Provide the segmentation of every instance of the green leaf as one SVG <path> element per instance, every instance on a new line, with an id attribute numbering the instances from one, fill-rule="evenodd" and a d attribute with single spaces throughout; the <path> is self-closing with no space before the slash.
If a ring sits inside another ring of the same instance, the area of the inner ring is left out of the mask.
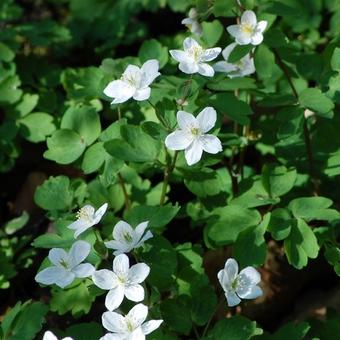
<path id="1" fill-rule="evenodd" d="M 21 84 L 19 77 L 15 75 L 16 76 L 11 76 L 7 77 L 4 81 L 0 82 L 0 103 L 8 104 L 12 104 L 18 101 L 22 95 L 22 90 L 18 89 L 18 88 Z"/>
<path id="2" fill-rule="evenodd" d="M 253 46 L 251 45 L 236 45 L 235 47 L 230 54 L 227 61 L 230 63 L 235 63 L 237 62 L 246 55 L 253 49 Z"/>
<path id="3" fill-rule="evenodd" d="M 102 326 L 97 323 L 93 322 L 89 322 L 85 323 L 82 323 L 74 325 L 68 327 L 65 333 L 70 337 L 74 339 L 81 340 L 95 340 L 99 339 L 102 335 Z"/>
<path id="4" fill-rule="evenodd" d="M 221 37 L 224 29 L 222 25 L 219 20 L 215 20 L 211 22 L 203 22 L 202 25 L 203 31 L 202 38 L 206 43 L 206 47 L 214 47 Z"/>
<path id="5" fill-rule="evenodd" d="M 35 203 L 39 206 L 46 210 L 63 210 L 68 208 L 71 206 L 73 198 L 73 193 L 70 187 L 70 181 L 68 177 L 62 176 L 56 177 L 51 177 L 47 180 L 40 186 L 36 189 L 34 197 Z"/>
<path id="6" fill-rule="evenodd" d="M 44 152 L 44 157 L 47 159 L 52 160 L 60 164 L 69 164 L 73 162 L 79 158 L 84 151 L 86 147 L 85 141 L 81 137 L 80 135 L 75 132 L 71 130 L 62 129 L 55 131 L 51 137 L 47 138 L 47 144 L 48 150 Z"/>
<path id="7" fill-rule="evenodd" d="M 221 16 L 235 16 L 236 5 L 234 0 L 215 0 L 213 4 L 213 12 L 214 16 L 218 17 Z"/>
<path id="8" fill-rule="evenodd" d="M 29 113 L 36 107 L 38 103 L 39 97 L 37 94 L 33 94 L 25 93 L 22 97 L 21 99 L 15 106 L 11 112 L 11 116 L 15 118 L 20 118 L 25 116 Z"/>
<path id="9" fill-rule="evenodd" d="M 244 78 L 222 79 L 222 78 L 217 81 L 208 83 L 207 86 L 209 89 L 217 91 L 231 91 L 239 89 L 254 89 L 258 87 L 255 83 L 255 79 L 251 78 L 248 78 L 244 77 Z"/>
<path id="10" fill-rule="evenodd" d="M 299 93 L 299 98 L 300 104 L 304 107 L 316 112 L 316 114 L 322 117 L 328 118 L 332 118 L 333 114 L 331 111 L 334 109 L 334 105 L 331 99 L 330 99 L 317 88 L 308 88 Z"/>
<path id="11" fill-rule="evenodd" d="M 293 340 L 299 340 L 304 339 L 308 332 L 310 328 L 310 325 L 306 322 L 301 323 L 297 324 L 294 322 L 289 322 L 283 326 L 277 331 L 273 334 L 269 335 L 270 334 L 265 334 L 257 338 L 260 340 L 269 340 L 273 339 L 278 340 L 284 340 L 288 339 Z"/>
<path id="12" fill-rule="evenodd" d="M 338 47 L 336 47 L 333 52 L 330 63 L 333 70 L 336 71 L 340 72 L 340 48 Z M 0 53 L 1 55 L 1 51 Z"/>
<path id="13" fill-rule="evenodd" d="M 285 239 L 284 244 L 285 252 L 289 263 L 299 270 L 306 266 L 308 262 L 308 258 L 316 258 L 318 254 L 319 250 L 319 246 L 315 235 L 312 230 L 302 219 L 298 218 L 292 225 L 290 235 Z"/>
<path id="14" fill-rule="evenodd" d="M 85 174 L 89 174 L 94 172 L 98 170 L 103 164 L 108 156 L 104 148 L 104 143 L 100 142 L 98 142 L 89 147 L 84 154 L 82 165 L 81 167 Z"/>
<path id="15" fill-rule="evenodd" d="M 27 223 L 29 219 L 29 214 L 25 211 L 24 211 L 21 216 L 20 216 L 9 221 L 5 224 L 4 229 L 7 235 L 11 235 L 13 234 L 24 227 Z"/>
<path id="16" fill-rule="evenodd" d="M 256 71 L 256 73 L 260 79 L 267 79 L 273 77 L 275 70 L 276 66 L 275 62 L 275 58 L 274 53 L 270 51 L 268 47 L 263 44 L 262 44 L 256 48 L 256 52 L 255 55 L 254 60 Z"/>
<path id="17" fill-rule="evenodd" d="M 9 62 L 13 60 L 15 56 L 14 52 L 6 45 L 5 44 L 0 42 L 0 60 L 7 62 Z"/>
<path id="18" fill-rule="evenodd" d="M 55 126 L 53 122 L 54 118 L 50 115 L 46 113 L 39 112 L 35 112 L 30 114 L 19 120 L 20 127 L 20 131 L 21 135 L 31 142 L 36 143 L 41 142 L 45 140 L 47 136 L 51 135 L 55 130 Z"/>
<path id="19" fill-rule="evenodd" d="M 148 227 L 152 229 L 158 229 L 168 224 L 177 214 L 181 206 L 174 205 L 176 206 L 169 205 L 161 206 L 150 206 L 142 205 L 140 206 L 136 206 L 131 209 L 126 213 L 125 218 L 131 225 L 136 225 L 143 221 L 149 221 Z"/>
<path id="20" fill-rule="evenodd" d="M 323 197 L 306 197 L 304 198 L 298 198 L 293 200 L 289 203 L 288 207 L 292 212 L 293 215 L 297 218 L 302 218 L 308 221 L 315 220 L 325 220 L 329 221 L 336 220 L 340 219 L 340 213 L 333 209 L 327 209 L 334 203 L 330 199 Z"/>
<path id="21" fill-rule="evenodd" d="M 248 340 L 254 336 L 262 334 L 262 329 L 256 327 L 256 321 L 252 321 L 242 316 L 238 315 L 231 318 L 227 319 L 226 318 L 219 321 L 209 333 L 208 338 L 210 340 L 232 339 L 233 340 Z"/>
<path id="22" fill-rule="evenodd" d="M 141 62 L 144 63 L 148 60 L 153 59 L 155 59 L 159 61 L 160 67 L 161 68 L 167 64 L 168 60 L 168 48 L 160 43 L 155 39 L 150 39 L 152 40 L 148 40 L 144 41 L 138 53 L 138 56 Z"/>
<path id="23" fill-rule="evenodd" d="M 71 247 L 74 242 L 74 237 L 67 239 L 56 234 L 52 233 L 47 233 L 49 234 L 44 234 L 39 236 L 33 241 L 32 245 L 36 248 L 44 248 L 48 249 L 55 248 L 67 248 Z"/>
<path id="24" fill-rule="evenodd" d="M 154 139 L 144 132 L 141 127 L 132 125 L 123 125 L 120 130 L 123 140 L 118 139 L 114 139 L 104 144 L 106 151 L 110 154 L 115 157 L 126 161 L 137 162 L 150 162 L 154 161 L 157 157 L 160 150 L 160 142 Z"/>
<path id="25" fill-rule="evenodd" d="M 235 242 L 239 234 L 244 230 L 251 226 L 255 226 L 260 222 L 261 218 L 260 214 L 255 210 L 246 209 L 240 206 L 234 205 L 230 205 L 223 208 L 219 208 L 215 209 L 212 213 L 212 218 L 208 222 L 208 226 L 207 231 L 209 238 L 215 242 L 219 246 L 226 245 Z"/>
<path id="26" fill-rule="evenodd" d="M 287 209 L 279 208 L 272 211 L 269 224 L 268 227 L 268 231 L 270 231 L 274 239 L 278 241 L 282 240 L 288 237 L 291 231 L 292 225 L 294 223 L 295 223 Z"/>
<path id="27" fill-rule="evenodd" d="M 82 106 L 80 107 L 70 107 L 64 114 L 61 123 L 61 129 L 67 129 L 72 130 L 78 133 L 83 141 L 88 145 L 91 145 L 99 136 L 101 132 L 101 126 L 99 116 L 94 107 L 86 106 Z"/>

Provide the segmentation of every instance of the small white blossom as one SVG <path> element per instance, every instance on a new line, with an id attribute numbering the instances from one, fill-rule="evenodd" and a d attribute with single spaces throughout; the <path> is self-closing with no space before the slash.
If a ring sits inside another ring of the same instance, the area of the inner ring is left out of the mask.
<path id="1" fill-rule="evenodd" d="M 241 298 L 244 299 L 255 299 L 263 294 L 262 289 L 257 285 L 261 280 L 260 274 L 257 270 L 250 266 L 245 268 L 238 274 L 238 263 L 233 259 L 231 258 L 226 261 L 224 269 L 219 271 L 217 276 L 220 283 L 222 287 L 225 292 L 226 297 L 228 306 L 232 307 L 237 305 L 241 302 Z"/>
<path id="2" fill-rule="evenodd" d="M 210 77 L 214 76 L 214 70 L 207 62 L 215 59 L 221 52 L 221 48 L 217 47 L 218 48 L 205 49 L 200 46 L 194 39 L 189 37 L 184 40 L 183 45 L 184 51 L 180 50 L 171 50 L 169 51 L 171 55 L 175 60 L 179 62 L 179 69 L 183 72 L 187 74 L 191 74 L 198 73 L 204 76 Z"/>
<path id="3" fill-rule="evenodd" d="M 94 266 L 89 263 L 81 263 L 86 259 L 89 254 L 91 249 L 91 245 L 84 241 L 76 241 L 72 246 L 69 252 L 67 252 L 63 249 L 59 248 L 54 248 L 49 251 L 48 257 L 50 261 L 54 266 L 44 269 L 36 275 L 35 280 L 40 283 L 47 285 L 55 284 L 62 288 L 67 286 L 72 283 L 75 278 L 83 278 L 91 276 L 95 270 Z"/>
<path id="4" fill-rule="evenodd" d="M 256 16 L 254 12 L 246 9 L 242 15 L 240 24 L 236 25 L 232 25 L 227 27 L 227 31 L 235 38 L 236 42 L 240 45 L 246 45 L 250 44 L 255 45 L 259 45 L 263 40 L 263 33 L 267 26 L 267 21 L 261 21 L 257 22 Z"/>
<path id="5" fill-rule="evenodd" d="M 230 55 L 233 50 L 237 45 L 236 43 L 232 43 L 225 48 L 222 52 L 222 55 L 225 61 L 220 61 L 216 63 L 213 67 L 216 72 L 225 72 L 229 78 L 242 77 L 249 75 L 255 72 L 254 60 L 249 53 L 243 57 L 238 61 L 234 63 L 228 63 L 228 59 Z"/>
<path id="6" fill-rule="evenodd" d="M 205 133 L 213 128 L 216 122 L 216 111 L 211 107 L 206 107 L 195 117 L 191 114 L 184 111 L 177 111 L 177 120 L 179 128 L 167 136 L 165 140 L 166 147 L 172 150 L 185 150 L 185 156 L 188 166 L 198 163 L 201 158 L 203 151 L 213 154 L 215 154 L 222 151 L 222 146 L 220 141 L 215 135 Z"/>
<path id="7" fill-rule="evenodd" d="M 197 36 L 201 36 L 202 34 L 202 27 L 200 23 L 198 21 L 198 14 L 196 9 L 194 8 L 192 8 L 189 10 L 188 17 L 182 20 L 181 23 L 185 25 L 189 28 L 190 32 L 197 35 Z"/>
<path id="8" fill-rule="evenodd" d="M 129 300 L 136 302 L 141 302 L 144 298 L 144 288 L 140 285 L 146 278 L 149 275 L 150 267 L 144 263 L 137 263 L 130 268 L 129 263 L 129 258 L 124 254 L 119 254 L 113 261 L 113 271 L 103 269 L 95 272 L 92 276 L 93 281 L 95 285 L 104 290 L 110 290 L 106 297 L 105 304 L 106 308 L 110 311 L 117 309 L 120 305 L 125 297 Z"/>
<path id="9" fill-rule="evenodd" d="M 149 231 L 146 232 L 144 236 L 143 235 L 148 225 L 148 221 L 140 223 L 134 230 L 128 223 L 123 221 L 119 221 L 115 226 L 113 230 L 113 236 L 114 240 L 105 242 L 105 247 L 116 250 L 112 253 L 116 256 L 123 253 L 127 253 L 133 250 L 142 246 L 145 241 L 153 237 L 152 233 Z"/>
<path id="10" fill-rule="evenodd" d="M 43 336 L 43 339 L 41 340 L 58 340 L 58 338 L 50 331 L 46 331 Z M 70 337 L 64 337 L 66 338 L 62 338 L 61 340 L 74 340 Z"/>
<path id="11" fill-rule="evenodd" d="M 108 333 L 103 337 L 99 340 L 145 340 L 145 335 L 149 334 L 158 328 L 164 320 L 152 320 L 145 322 L 148 312 L 148 307 L 142 304 L 138 304 L 132 308 L 126 316 L 111 311 L 105 312 L 102 316 L 102 323 L 104 328 L 105 328 L 112 333 Z"/>
<path id="12" fill-rule="evenodd" d="M 107 209 L 108 205 L 107 203 L 104 203 L 96 212 L 94 207 L 90 205 L 86 205 L 80 209 L 78 213 L 77 214 L 77 220 L 68 226 L 69 229 L 75 230 L 75 232 L 74 237 L 77 238 L 78 236 L 89 228 L 99 223 L 102 217 L 105 213 Z"/>
<path id="13" fill-rule="evenodd" d="M 150 84 L 161 74 L 158 72 L 159 68 L 159 64 L 158 60 L 153 59 L 146 61 L 140 69 L 138 66 L 133 65 L 129 65 L 124 72 L 120 80 L 115 80 L 109 83 L 104 90 L 104 94 L 109 97 L 113 99 L 112 104 L 117 104 L 122 103 L 132 98 L 138 101 L 142 101 L 147 100 L 150 96 L 151 91 Z"/>

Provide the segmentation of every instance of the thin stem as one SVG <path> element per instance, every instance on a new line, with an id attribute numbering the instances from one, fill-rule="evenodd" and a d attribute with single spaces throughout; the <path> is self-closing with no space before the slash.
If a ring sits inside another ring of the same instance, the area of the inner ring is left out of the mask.
<path id="1" fill-rule="evenodd" d="M 118 172 L 118 177 L 119 183 L 122 189 L 124 197 L 126 211 L 130 209 L 130 201 L 126 188 L 124 180 L 121 174 L 119 173 Z"/>
<path id="2" fill-rule="evenodd" d="M 120 121 L 121 117 L 121 112 L 119 104 L 117 107 L 118 118 Z"/>
<path id="3" fill-rule="evenodd" d="M 185 83 L 185 85 L 183 93 L 183 97 L 179 100 L 179 104 L 183 110 L 183 105 L 188 97 L 189 97 L 190 93 L 191 86 L 193 77 L 192 73 L 189 78 Z"/>
<path id="4" fill-rule="evenodd" d="M 167 123 L 162 116 L 158 114 L 156 107 L 149 101 L 151 100 L 147 100 L 147 101 L 151 107 L 155 110 L 155 113 L 158 119 L 165 128 L 168 129 L 168 125 Z"/>
<path id="5" fill-rule="evenodd" d="M 221 294 L 220 301 L 214 311 L 207 323 L 202 334 L 201 338 L 202 338 L 206 335 L 206 331 L 207 332 L 212 321 L 215 315 L 221 306 L 224 302 L 224 296 L 222 295 Z"/>
<path id="6" fill-rule="evenodd" d="M 197 329 L 195 324 L 193 324 L 193 328 L 196 338 L 196 339 L 200 339 L 200 337 Z"/>
<path id="7" fill-rule="evenodd" d="M 163 182 L 161 195 L 160 202 L 160 206 L 162 206 L 164 204 L 166 195 L 167 188 L 169 180 L 169 178 L 174 169 L 177 159 L 178 151 L 175 151 L 174 156 L 171 163 L 166 166 L 164 172 L 164 178 Z"/>

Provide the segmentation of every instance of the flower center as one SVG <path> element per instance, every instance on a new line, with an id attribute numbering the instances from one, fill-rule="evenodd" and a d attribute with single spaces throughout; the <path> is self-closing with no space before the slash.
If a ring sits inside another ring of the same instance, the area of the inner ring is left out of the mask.
<path id="1" fill-rule="evenodd" d="M 93 208 L 89 206 L 85 206 L 78 211 L 76 215 L 77 219 L 79 219 L 84 220 L 88 222 L 92 222 L 93 218 Z"/>
<path id="2" fill-rule="evenodd" d="M 194 46 L 189 49 L 189 53 L 193 58 L 196 61 L 194 62 L 199 62 L 202 54 L 203 54 L 204 51 L 202 47 L 200 46 Z"/>
<path id="3" fill-rule="evenodd" d="M 62 267 L 66 269 L 68 269 L 68 264 L 66 260 L 63 259 L 62 258 L 59 262 Z"/>
<path id="4" fill-rule="evenodd" d="M 245 34 L 249 36 L 251 36 L 253 34 L 254 30 L 253 26 L 247 23 L 243 23 L 242 25 L 241 23 L 241 31 Z"/>
<path id="5" fill-rule="evenodd" d="M 118 276 L 118 280 L 121 284 L 125 284 L 126 282 L 126 278 L 123 276 Z"/>
<path id="6" fill-rule="evenodd" d="M 131 234 L 127 232 L 123 234 L 123 236 L 124 240 L 128 243 L 131 243 L 133 239 L 131 235 L 129 235 Z"/>
<path id="7" fill-rule="evenodd" d="M 128 331 L 132 333 L 134 330 L 134 325 L 132 321 L 128 319 L 126 321 L 126 326 L 127 324 Z"/>
<path id="8" fill-rule="evenodd" d="M 193 127 L 190 129 L 191 134 L 195 137 L 197 137 L 201 135 L 201 132 L 199 128 Z"/>
<path id="9" fill-rule="evenodd" d="M 237 290 L 236 289 L 239 283 L 238 281 L 238 277 L 236 277 L 233 282 L 232 281 L 231 287 L 233 290 Z"/>
<path id="10" fill-rule="evenodd" d="M 122 80 L 127 83 L 131 86 L 133 87 L 137 87 L 137 79 L 130 74 L 128 75 L 124 74 L 126 75 L 122 75 L 121 80 Z"/>

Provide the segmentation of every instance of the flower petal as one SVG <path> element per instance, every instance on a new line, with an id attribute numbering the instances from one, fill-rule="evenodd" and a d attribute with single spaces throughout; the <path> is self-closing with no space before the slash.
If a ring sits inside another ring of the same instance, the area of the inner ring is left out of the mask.
<path id="1" fill-rule="evenodd" d="M 68 256 L 67 252 L 63 249 L 59 248 L 52 248 L 49 252 L 48 257 L 51 263 L 59 267 L 61 266 L 60 262 L 63 261 L 67 261 L 68 257 Z"/>
<path id="2" fill-rule="evenodd" d="M 216 110 L 212 107 L 206 107 L 198 114 L 196 118 L 199 124 L 199 126 L 202 132 L 205 133 L 212 129 L 214 126 L 216 122 L 217 115 L 216 114 Z"/>
<path id="3" fill-rule="evenodd" d="M 176 130 L 167 136 L 165 140 L 165 145 L 168 149 L 173 150 L 183 150 L 185 149 L 192 143 L 193 139 L 193 135 L 183 130 Z"/>
<path id="4" fill-rule="evenodd" d="M 95 285 L 104 290 L 109 290 L 115 287 L 117 284 L 116 279 L 117 281 L 117 276 L 111 271 L 106 269 L 102 269 L 102 270 L 95 271 L 92 275 L 92 279 Z"/>
<path id="5" fill-rule="evenodd" d="M 145 234 L 135 246 L 135 248 L 137 248 L 143 245 L 144 242 L 149 239 L 153 237 L 153 234 L 149 231 L 148 230 Z"/>
<path id="6" fill-rule="evenodd" d="M 160 74 L 158 71 L 159 69 L 159 61 L 155 59 L 152 59 L 147 61 L 142 65 L 141 70 L 142 74 L 141 83 L 141 87 L 146 87 L 150 85 Z"/>
<path id="7" fill-rule="evenodd" d="M 263 20 L 258 22 L 256 27 L 256 31 L 263 33 L 265 30 L 267 26 L 267 21 Z"/>
<path id="8" fill-rule="evenodd" d="M 199 65 L 196 63 L 190 60 L 186 61 L 184 61 L 180 62 L 179 67 L 179 69 L 183 72 L 187 74 L 193 74 L 198 72 L 199 70 Z"/>
<path id="9" fill-rule="evenodd" d="M 254 268 L 250 266 L 249 266 L 240 271 L 239 277 L 247 277 L 254 285 L 258 284 L 261 280 L 261 276 L 259 272 Z"/>
<path id="10" fill-rule="evenodd" d="M 56 336 L 50 331 L 46 331 L 44 334 L 44 335 L 42 340 L 58 340 Z"/>
<path id="11" fill-rule="evenodd" d="M 236 43 L 232 43 L 230 44 L 222 51 L 222 55 L 226 62 L 227 60 L 228 62 L 228 59 L 231 53 L 237 45 Z"/>
<path id="12" fill-rule="evenodd" d="M 240 290 L 239 292 L 238 288 L 236 291 L 240 298 L 245 299 L 255 299 L 258 297 L 263 295 L 263 293 L 262 289 L 258 286 L 254 285 L 256 286 L 252 286 L 245 290 Z"/>
<path id="13" fill-rule="evenodd" d="M 227 73 L 238 70 L 237 69 L 237 67 L 233 64 L 229 63 L 225 61 L 219 61 L 213 65 L 214 70 L 217 72 L 223 72 Z"/>
<path id="14" fill-rule="evenodd" d="M 73 282 L 75 278 L 75 274 L 70 271 L 64 270 L 64 272 L 59 276 L 55 282 L 55 284 L 59 286 L 60 288 L 64 288 Z"/>
<path id="15" fill-rule="evenodd" d="M 248 24 L 252 26 L 255 26 L 257 24 L 257 20 L 256 16 L 254 12 L 250 10 L 245 10 L 247 11 L 244 11 L 241 17 L 241 23 L 244 24 L 244 23 Z"/>
<path id="16" fill-rule="evenodd" d="M 228 306 L 231 307 L 238 305 L 241 301 L 241 300 L 237 295 L 235 292 L 226 292 L 225 294 L 227 301 Z"/>
<path id="17" fill-rule="evenodd" d="M 99 222 L 102 218 L 106 211 L 108 207 L 108 203 L 103 204 L 100 208 L 97 208 L 99 209 L 95 212 L 94 217 L 94 224 L 100 223 Z"/>
<path id="18" fill-rule="evenodd" d="M 200 142 L 197 139 L 193 141 L 193 143 L 186 149 L 185 150 L 185 157 L 188 165 L 190 166 L 196 163 L 201 159 L 203 151 L 203 149 Z"/>
<path id="19" fill-rule="evenodd" d="M 235 37 L 240 34 L 240 29 L 239 25 L 231 25 L 227 27 L 227 30 L 230 35 L 234 37 Z"/>
<path id="20" fill-rule="evenodd" d="M 123 253 L 127 253 L 131 251 L 132 247 L 124 243 L 124 245 L 122 242 L 114 240 L 110 240 L 112 241 L 108 241 L 104 242 L 104 243 L 107 248 L 117 250 L 113 253 L 116 255 L 122 254 Z"/>
<path id="21" fill-rule="evenodd" d="M 129 282 L 134 284 L 143 282 L 149 274 L 150 272 L 150 268 L 147 264 L 143 263 L 138 263 L 130 267 L 128 274 L 128 280 Z"/>
<path id="22" fill-rule="evenodd" d="M 95 271 L 95 269 L 93 265 L 89 263 L 82 263 L 84 264 L 80 264 L 72 269 L 72 271 L 78 279 L 79 278 L 85 278 L 91 276 Z"/>
<path id="23" fill-rule="evenodd" d="M 258 45 L 262 43 L 263 39 L 263 34 L 259 32 L 257 32 L 251 37 L 251 41 L 250 41 L 252 45 Z"/>
<path id="24" fill-rule="evenodd" d="M 106 334 L 98 340 L 124 340 L 129 339 L 124 334 L 118 333 L 120 334 L 114 333 L 116 334 L 110 333 L 108 333 Z"/>
<path id="25" fill-rule="evenodd" d="M 203 54 L 201 58 L 201 60 L 205 62 L 214 60 L 221 52 L 223 50 L 219 47 L 215 47 L 217 48 L 206 49 Z"/>
<path id="26" fill-rule="evenodd" d="M 145 335 L 144 335 L 142 330 L 141 327 L 139 327 L 133 331 L 129 336 L 128 340 L 144 340 L 146 339 Z"/>
<path id="27" fill-rule="evenodd" d="M 106 308 L 110 311 L 112 311 L 118 308 L 121 304 L 124 298 L 124 295 L 125 289 L 123 285 L 117 285 L 117 286 L 110 290 L 106 296 L 105 303 Z"/>
<path id="28" fill-rule="evenodd" d="M 104 328 L 112 332 L 117 333 L 125 333 L 128 331 L 124 316 L 121 315 L 115 312 L 109 311 L 103 313 L 102 318 L 102 324 Z"/>
<path id="29" fill-rule="evenodd" d="M 126 236 L 131 236 L 129 237 L 133 238 L 134 232 L 133 228 L 126 222 L 124 221 L 119 221 L 114 227 L 113 232 L 113 236 L 114 240 L 121 242 L 123 244 L 128 244 L 126 240 Z"/>
<path id="30" fill-rule="evenodd" d="M 87 242 L 80 240 L 74 243 L 71 248 L 69 252 L 70 260 L 71 264 L 70 262 L 71 267 L 73 267 L 79 264 L 86 259 L 89 254 L 91 250 L 91 245 Z"/>
<path id="31" fill-rule="evenodd" d="M 250 44 L 252 40 L 251 36 L 248 35 L 241 32 L 239 34 L 235 36 L 235 38 L 236 42 L 240 45 L 246 45 Z"/>
<path id="32" fill-rule="evenodd" d="M 181 63 L 182 62 L 188 62 L 189 58 L 187 53 L 181 50 L 170 50 L 169 52 L 172 57 L 172 58 Z"/>
<path id="33" fill-rule="evenodd" d="M 128 256 L 124 254 L 119 254 L 121 255 L 116 256 L 113 261 L 113 272 L 119 277 L 127 277 L 129 272 L 129 260 Z"/>
<path id="34" fill-rule="evenodd" d="M 144 294 L 144 289 L 141 285 L 137 284 L 129 286 L 127 286 L 125 288 L 125 297 L 129 300 L 136 302 L 139 302 L 143 300 L 144 298 L 145 292 Z"/>
<path id="35" fill-rule="evenodd" d="M 198 73 L 204 76 L 211 77 L 213 77 L 215 72 L 212 66 L 209 65 L 205 63 L 202 63 L 198 65 Z"/>
<path id="36" fill-rule="evenodd" d="M 141 327 L 144 334 L 147 335 L 149 334 L 158 328 L 162 324 L 163 320 L 152 320 L 145 322 Z"/>
<path id="37" fill-rule="evenodd" d="M 226 272 L 224 269 L 223 269 L 218 272 L 217 276 L 221 286 L 226 293 L 231 287 L 231 281 L 230 281 Z"/>
<path id="38" fill-rule="evenodd" d="M 138 66 L 134 65 L 128 65 L 123 74 L 123 78 L 125 78 L 136 81 L 135 82 L 135 83 L 139 83 L 141 79 L 142 73 L 141 69 Z"/>
<path id="39" fill-rule="evenodd" d="M 208 135 L 204 135 L 199 138 L 200 143 L 204 151 L 211 154 L 217 154 L 217 153 L 222 151 L 223 150 L 222 147 L 220 140 L 215 135 L 207 134 Z"/>
<path id="40" fill-rule="evenodd" d="M 104 90 L 104 94 L 109 97 L 115 99 L 111 102 L 114 103 L 122 103 L 126 101 L 132 97 L 135 91 L 135 88 L 133 87 L 121 80 L 116 80 L 109 83 Z"/>
<path id="41" fill-rule="evenodd" d="M 54 267 L 49 267 L 44 269 L 38 273 L 35 277 L 35 281 L 46 285 L 50 285 L 55 283 L 58 278 L 59 277 L 63 275 L 64 275 L 65 269 L 63 268 L 52 266 Z"/>
<path id="42" fill-rule="evenodd" d="M 231 258 L 230 258 L 226 261 L 224 269 L 226 272 L 228 277 L 231 282 L 235 279 L 238 274 L 238 269 L 239 271 L 238 264 L 235 259 Z"/>
<path id="43" fill-rule="evenodd" d="M 134 326 L 134 328 L 136 328 L 142 325 L 146 318 L 148 313 L 148 307 L 142 304 L 137 304 L 131 309 L 127 315 L 127 316 L 133 324 Z"/>
<path id="44" fill-rule="evenodd" d="M 184 51 L 186 51 L 192 48 L 199 47 L 200 47 L 200 46 L 195 39 L 191 38 L 192 37 L 188 37 L 183 41 L 183 45 Z"/>
<path id="45" fill-rule="evenodd" d="M 94 225 L 94 223 L 87 221 L 85 222 L 84 220 L 80 219 L 78 220 L 77 220 L 68 226 L 69 229 L 71 229 L 75 230 L 74 237 L 75 238 L 76 238 L 82 233 L 92 226 Z"/>
<path id="46" fill-rule="evenodd" d="M 151 92 L 151 88 L 149 87 L 145 87 L 147 88 L 144 88 L 136 90 L 135 94 L 133 95 L 133 99 L 137 100 L 138 101 L 143 101 L 149 99 Z"/>
<path id="47" fill-rule="evenodd" d="M 138 242 L 140 240 L 144 233 L 146 228 L 147 228 L 149 221 L 144 221 L 137 225 L 137 227 L 136 227 L 134 232 L 136 237 L 135 236 L 135 241 Z"/>
<path id="48" fill-rule="evenodd" d="M 183 111 L 178 111 L 177 114 L 177 121 L 180 128 L 181 129 L 186 131 L 191 129 L 194 128 L 199 128 L 199 125 L 195 117 L 190 113 Z"/>

